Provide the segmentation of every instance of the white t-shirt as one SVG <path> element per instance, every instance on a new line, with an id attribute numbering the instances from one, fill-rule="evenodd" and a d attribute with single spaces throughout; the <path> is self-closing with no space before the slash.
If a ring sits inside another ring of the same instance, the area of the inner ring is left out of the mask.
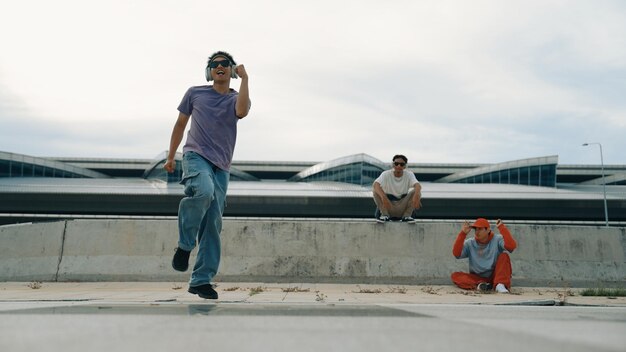
<path id="1" fill-rule="evenodd" d="M 411 172 L 404 170 L 401 177 L 394 177 L 394 170 L 386 170 L 381 173 L 381 175 L 374 181 L 380 184 L 383 190 L 387 194 L 391 194 L 398 198 L 402 196 L 407 194 L 409 190 L 413 188 L 415 184 L 419 183 L 414 174 Z"/>

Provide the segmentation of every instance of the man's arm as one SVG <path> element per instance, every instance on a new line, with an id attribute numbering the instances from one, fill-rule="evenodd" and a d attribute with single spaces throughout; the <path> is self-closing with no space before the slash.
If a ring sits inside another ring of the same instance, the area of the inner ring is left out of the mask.
<path id="1" fill-rule="evenodd" d="M 180 112 L 172 132 L 168 154 L 166 162 L 163 168 L 169 173 L 175 172 L 176 164 L 175 158 L 176 152 L 182 140 L 186 126 L 189 120 L 190 116 L 186 115 Z"/>
<path id="2" fill-rule="evenodd" d="M 512 235 L 508 229 L 502 222 L 499 218 L 496 222 L 496 225 L 503 238 L 504 242 L 504 247 L 507 251 L 512 252 L 516 249 L 517 245 L 516 241 L 513 239 Z"/>
<path id="3" fill-rule="evenodd" d="M 417 182 L 414 186 L 414 192 L 412 201 L 413 205 L 412 203 L 414 209 L 420 209 L 422 205 L 421 202 L 421 185 L 418 183 Z"/>
<path id="4" fill-rule="evenodd" d="M 383 207 L 386 209 L 390 209 L 391 207 L 391 203 L 388 198 L 381 185 L 376 181 L 374 181 L 373 186 L 374 193 L 380 197 L 383 203 Z"/>
<path id="5" fill-rule="evenodd" d="M 462 226 L 462 230 L 459 233 L 454 243 L 452 252 L 454 256 L 458 259 L 459 259 L 462 253 L 464 242 L 468 233 L 472 230 L 471 229 L 469 222 L 465 221 Z"/>
<path id="6" fill-rule="evenodd" d="M 249 96 L 248 75 L 245 69 L 244 65 L 238 65 L 235 69 L 237 74 L 241 79 L 241 83 L 236 102 L 236 114 L 240 119 L 246 117 L 248 114 L 251 104 Z"/>

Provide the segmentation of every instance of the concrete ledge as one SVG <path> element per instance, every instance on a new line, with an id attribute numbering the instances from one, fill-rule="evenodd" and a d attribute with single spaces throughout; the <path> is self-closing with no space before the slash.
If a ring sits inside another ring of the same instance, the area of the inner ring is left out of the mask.
<path id="1" fill-rule="evenodd" d="M 62 254 L 62 249 L 65 221 L 51 223 L 23 224 L 0 226 L 0 280 L 29 281 L 33 280 L 44 281 L 56 281 L 58 268 Z"/>
<path id="2" fill-rule="evenodd" d="M 467 271 L 467 260 L 456 260 L 451 253 L 452 244 L 461 226 L 455 223 L 420 223 L 413 225 L 398 223 L 379 224 L 359 221 L 318 221 L 236 220 L 226 219 L 222 234 L 222 262 L 217 281 L 312 282 L 402 284 L 449 284 L 451 271 Z M 190 273 L 179 273 L 171 269 L 170 263 L 177 241 L 177 222 L 172 220 L 77 220 L 47 223 L 0 226 L 0 281 L 187 281 Z M 518 248 L 511 256 L 514 271 L 513 284 L 528 286 L 614 286 L 626 281 L 626 229 L 583 226 L 537 225 L 510 225 L 510 229 L 518 243 Z"/>

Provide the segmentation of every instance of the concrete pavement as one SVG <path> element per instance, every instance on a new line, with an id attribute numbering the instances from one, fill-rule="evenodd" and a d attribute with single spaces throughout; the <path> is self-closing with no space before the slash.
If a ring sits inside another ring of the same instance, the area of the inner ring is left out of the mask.
<path id="1" fill-rule="evenodd" d="M 622 351 L 626 343 L 626 298 L 614 298 L 580 297 L 577 289 L 559 288 L 514 288 L 513 294 L 482 294 L 460 290 L 452 286 L 417 286 L 241 283 L 220 282 L 217 288 L 221 298 L 217 301 L 204 300 L 187 293 L 183 282 L 120 282 L 70 283 L 0 282 L 0 351 L 21 352 L 40 350 L 58 352 L 161 351 L 332 351 L 351 352 L 408 350 L 444 352 L 461 350 L 542 352 L 563 351 Z"/>
<path id="2" fill-rule="evenodd" d="M 362 304 L 366 305 L 389 304 L 431 304 L 520 305 L 539 306 L 562 305 L 626 307 L 626 297 L 586 297 L 580 295 L 581 289 L 562 287 L 513 287 L 511 294 L 484 293 L 462 290 L 452 285 L 400 285 L 281 283 L 262 283 L 218 282 L 216 289 L 220 297 L 217 303 L 325 304 Z M 175 302 L 182 303 L 215 302 L 187 293 L 187 282 L 63 282 L 1 282 L 0 287 L 0 311 L 11 309 L 29 302 L 54 303 L 141 303 L 158 304 Z"/>

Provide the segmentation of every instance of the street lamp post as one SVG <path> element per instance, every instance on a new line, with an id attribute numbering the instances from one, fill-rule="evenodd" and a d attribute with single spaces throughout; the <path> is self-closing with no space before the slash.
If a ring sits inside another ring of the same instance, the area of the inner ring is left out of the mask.
<path id="1" fill-rule="evenodd" d="M 581 146 L 598 145 L 600 149 L 601 162 L 602 178 L 603 182 L 604 204 L 605 219 L 606 227 L 609 227 L 608 216 L 607 200 L 606 195 L 606 184 L 604 171 L 603 156 L 602 146 L 601 143 L 594 142 L 592 143 L 585 143 Z"/>

